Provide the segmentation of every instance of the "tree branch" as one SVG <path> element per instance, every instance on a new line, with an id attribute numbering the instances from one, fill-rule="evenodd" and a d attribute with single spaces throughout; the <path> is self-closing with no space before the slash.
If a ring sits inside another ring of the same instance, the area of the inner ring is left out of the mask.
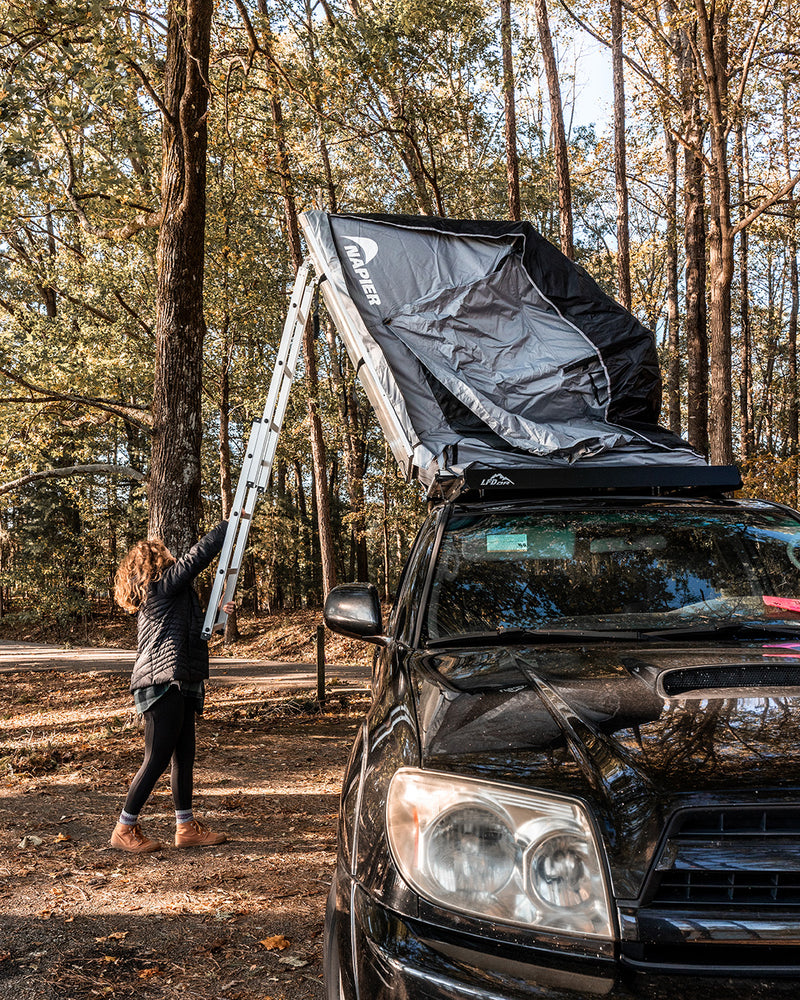
<path id="1" fill-rule="evenodd" d="M 125 420 L 148 434 L 152 428 L 152 416 L 148 410 L 108 400 L 55 391 L 35 384 L 21 376 L 5 368 L 0 368 L 0 374 L 31 392 L 34 396 L 46 401 L 58 401 L 75 403 L 106 412 Z"/>
<path id="2" fill-rule="evenodd" d="M 155 212 L 149 212 L 141 213 L 129 222 L 117 229 L 102 229 L 95 226 L 85 213 L 79 196 L 75 194 L 74 187 L 77 179 L 73 155 L 70 146 L 62 132 L 58 129 L 54 129 L 59 136 L 66 153 L 68 165 L 68 179 L 64 190 L 82 228 L 97 238 L 115 242 L 127 239 L 146 228 L 156 228 L 160 226 L 163 216 L 163 207 Z"/>
<path id="3" fill-rule="evenodd" d="M 80 465 L 43 470 L 0 485 L 0 495 L 12 492 L 30 483 L 46 479 L 65 478 L 80 474 L 95 475 L 101 474 L 120 475 L 138 482 L 146 482 L 146 476 L 140 471 L 129 466 L 122 466 L 105 463 L 100 464 Z"/>
<path id="4" fill-rule="evenodd" d="M 625 53 L 623 59 L 640 77 L 646 81 L 666 99 L 675 104 L 675 99 L 667 87 L 647 70 Z M 574 12 L 565 0 L 559 0 L 560 5 L 579 27 L 604 46 L 610 48 L 612 43 L 600 34 Z"/>
<path id="5" fill-rule="evenodd" d="M 766 199 L 746 217 L 740 220 L 738 224 L 732 228 L 732 235 L 735 236 L 747 227 L 768 209 L 792 191 L 800 182 L 800 172 L 791 178 L 787 183 L 780 191 Z"/>

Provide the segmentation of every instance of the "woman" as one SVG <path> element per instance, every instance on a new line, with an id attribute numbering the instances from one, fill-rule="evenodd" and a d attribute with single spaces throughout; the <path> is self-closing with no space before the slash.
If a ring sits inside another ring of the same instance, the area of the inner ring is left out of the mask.
<path id="1" fill-rule="evenodd" d="M 175 846 L 180 847 L 209 846 L 224 843 L 226 835 L 213 832 L 195 819 L 192 811 L 193 767 L 195 756 L 195 715 L 203 713 L 204 681 L 209 675 L 208 643 L 201 637 L 203 614 L 193 583 L 198 574 L 209 565 L 222 548 L 228 522 L 222 522 L 177 561 L 161 540 L 139 541 L 123 559 L 116 574 L 114 595 L 118 604 L 127 611 L 137 613 L 137 653 L 130 686 L 138 713 L 144 717 L 145 737 L 145 758 L 127 793 L 124 806 L 110 840 L 113 848 L 139 854 L 162 849 L 160 843 L 145 836 L 139 825 L 139 815 L 158 780 L 171 761 L 171 786 L 176 818 Z M 232 601 L 223 606 L 228 615 L 235 609 Z"/>

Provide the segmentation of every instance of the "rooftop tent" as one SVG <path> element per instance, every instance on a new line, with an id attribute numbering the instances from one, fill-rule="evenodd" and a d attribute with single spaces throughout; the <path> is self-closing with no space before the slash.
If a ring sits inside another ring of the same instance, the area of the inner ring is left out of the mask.
<path id="1" fill-rule="evenodd" d="M 661 386 L 653 334 L 603 292 L 583 269 L 566 258 L 527 223 L 452 220 L 426 217 L 306 213 L 300 218 L 315 267 L 326 279 L 322 286 L 328 308 L 356 366 L 396 457 L 410 474 L 429 484 L 438 472 L 459 474 L 467 467 L 524 468 L 563 466 L 705 464 L 685 442 L 658 426 Z"/>

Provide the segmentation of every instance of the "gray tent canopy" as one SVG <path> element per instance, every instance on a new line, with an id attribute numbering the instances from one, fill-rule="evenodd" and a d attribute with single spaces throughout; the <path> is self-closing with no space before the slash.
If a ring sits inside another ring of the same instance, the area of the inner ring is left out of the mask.
<path id="1" fill-rule="evenodd" d="M 309 211 L 300 217 L 314 266 L 325 279 L 322 287 L 327 305 L 366 388 L 394 454 L 409 474 L 429 485 L 438 474 L 459 475 L 467 468 L 519 469 L 611 465 L 704 465 L 704 460 L 681 439 L 658 426 L 661 386 L 653 334 L 601 290 L 583 269 L 566 258 L 527 223 L 463 221 L 423 217 L 330 214 Z"/>

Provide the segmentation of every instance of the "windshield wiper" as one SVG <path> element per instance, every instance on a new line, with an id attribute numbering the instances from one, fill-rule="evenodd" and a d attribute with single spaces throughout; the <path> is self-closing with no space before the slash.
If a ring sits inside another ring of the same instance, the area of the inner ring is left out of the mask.
<path id="1" fill-rule="evenodd" d="M 426 643 L 426 648 L 433 649 L 458 646 L 524 644 L 570 642 L 592 642 L 605 641 L 609 642 L 649 640 L 649 635 L 641 632 L 628 630 L 548 629 L 501 628 L 483 632 L 463 633 L 436 639 L 429 639 Z"/>
<path id="2" fill-rule="evenodd" d="M 800 624 L 772 622 L 736 622 L 726 621 L 715 623 L 707 622 L 661 629 L 620 630 L 608 629 L 540 629 L 504 628 L 488 631 L 457 634 L 427 641 L 426 649 L 434 649 L 467 646 L 528 644 L 570 642 L 649 642 L 662 640 L 740 638 L 754 640 L 784 636 L 788 638 L 800 638 Z"/>
<path id="3" fill-rule="evenodd" d="M 781 635 L 792 638 L 800 638 L 800 623 L 761 622 L 753 621 L 737 622 L 725 621 L 716 623 L 707 622 L 684 626 L 678 626 L 665 629 L 647 629 L 642 631 L 642 636 L 651 639 L 672 640 L 686 638 L 692 639 L 738 637 L 755 639 L 762 638 L 771 638 Z"/>

